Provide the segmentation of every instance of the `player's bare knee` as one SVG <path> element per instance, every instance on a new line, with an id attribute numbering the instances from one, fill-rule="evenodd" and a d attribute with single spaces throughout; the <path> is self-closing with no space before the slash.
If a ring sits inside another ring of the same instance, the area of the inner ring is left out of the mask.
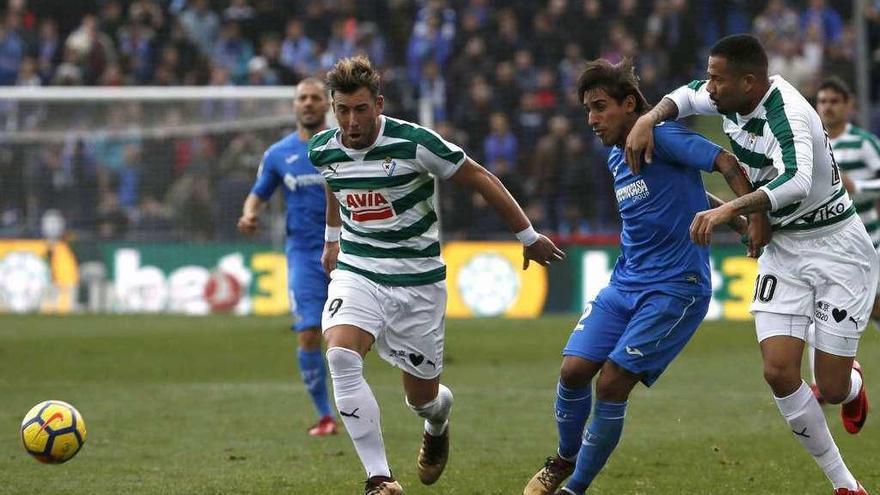
<path id="1" fill-rule="evenodd" d="M 799 368 L 790 363 L 775 361 L 765 361 L 763 373 L 765 380 L 771 388 L 777 397 L 783 397 L 789 395 L 798 389 L 802 381 Z"/>
<path id="2" fill-rule="evenodd" d="M 849 375 L 845 376 L 829 377 L 823 374 L 817 374 L 816 379 L 816 384 L 824 400 L 831 404 L 838 404 L 843 402 L 849 393 L 850 385 Z"/>
<path id="3" fill-rule="evenodd" d="M 598 400 L 606 401 L 621 402 L 628 400 L 629 394 L 640 379 L 639 375 L 633 373 L 626 370 L 612 362 L 608 361 L 603 367 L 600 373 L 596 383 L 595 395 Z"/>
<path id="4" fill-rule="evenodd" d="M 374 337 L 366 331 L 352 325 L 338 325 L 328 329 L 324 334 L 328 349 L 332 347 L 339 347 L 353 350 L 364 356 L 370 349 L 374 341 Z"/>
<path id="5" fill-rule="evenodd" d="M 312 351 L 319 350 L 321 346 L 321 336 L 320 329 L 315 328 L 311 328 L 302 331 L 297 334 L 298 340 L 298 347 L 305 351 Z"/>
<path id="6" fill-rule="evenodd" d="M 848 381 L 846 388 L 842 388 L 838 385 L 826 385 L 824 386 L 820 383 L 816 383 L 823 399 L 830 404 L 840 404 L 845 400 L 849 392 Z"/>
<path id="7" fill-rule="evenodd" d="M 571 389 L 580 389 L 586 387 L 591 383 L 592 379 L 601 367 L 602 363 L 596 363 L 582 358 L 571 356 L 565 356 L 560 371 L 560 383 L 565 387 Z"/>

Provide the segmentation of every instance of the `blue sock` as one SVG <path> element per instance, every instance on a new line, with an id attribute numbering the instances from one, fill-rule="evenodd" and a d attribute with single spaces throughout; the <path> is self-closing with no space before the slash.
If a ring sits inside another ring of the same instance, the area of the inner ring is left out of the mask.
<path id="1" fill-rule="evenodd" d="M 609 402 L 596 400 L 594 416 L 589 425 L 579 452 L 574 473 L 567 483 L 565 488 L 577 495 L 582 495 L 605 464 L 610 455 L 617 445 L 622 432 L 627 402 Z"/>
<path id="2" fill-rule="evenodd" d="M 302 379 L 318 413 L 319 417 L 329 416 L 333 415 L 331 407 L 328 398 L 329 398 L 326 381 L 326 371 L 323 354 L 320 349 L 312 351 L 306 351 L 300 348 L 297 353 L 299 366 Z"/>
<path id="3" fill-rule="evenodd" d="M 591 385 L 581 389 L 567 389 L 560 382 L 557 386 L 557 394 L 555 406 L 557 424 L 559 435 L 559 456 L 570 460 L 576 456 L 580 449 L 585 424 L 591 409 Z"/>

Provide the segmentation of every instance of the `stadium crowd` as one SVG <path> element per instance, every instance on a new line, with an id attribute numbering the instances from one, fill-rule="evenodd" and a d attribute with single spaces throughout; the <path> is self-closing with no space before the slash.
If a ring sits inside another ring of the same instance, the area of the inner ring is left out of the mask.
<path id="1" fill-rule="evenodd" d="M 803 1 L 583 0 L 509 0 L 332 0 L 282 3 L 270 0 L 100 0 L 77 2 L 49 0 L 9 0 L 0 18 L 0 86 L 293 85 L 305 76 L 321 76 L 338 58 L 365 52 L 382 71 L 387 114 L 430 124 L 502 179 L 542 230 L 565 236 L 617 232 L 615 206 L 604 160 L 606 151 L 585 125 L 573 87 L 585 61 L 601 56 L 614 62 L 633 57 L 648 101 L 655 102 L 677 85 L 703 75 L 708 46 L 727 33 L 755 32 L 769 51 L 771 73 L 780 73 L 811 97 L 823 74 L 834 74 L 853 82 L 856 43 L 850 2 Z M 46 208 L 60 208 L 80 236 L 104 239 L 207 240 L 236 238 L 234 224 L 264 149 L 289 129 L 274 128 L 260 131 L 213 133 L 191 137 L 139 137 L 136 133 L 115 139 L 82 138 L 36 147 L 0 146 L 0 236 L 39 235 L 39 217 Z M 484 237 L 505 230 L 479 199 L 449 187 L 443 194 L 443 222 L 448 237 Z M 873 102 L 880 97 L 880 0 L 868 6 Z M 106 127 L 130 124 L 131 114 L 110 111 Z"/>

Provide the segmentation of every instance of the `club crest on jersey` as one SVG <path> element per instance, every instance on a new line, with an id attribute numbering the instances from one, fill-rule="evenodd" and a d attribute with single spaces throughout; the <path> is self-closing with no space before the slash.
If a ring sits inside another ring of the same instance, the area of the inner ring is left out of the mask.
<path id="1" fill-rule="evenodd" d="M 396 162 L 390 157 L 386 157 L 382 163 L 383 168 L 385 172 L 388 176 L 392 176 L 396 167 Z"/>
<path id="2" fill-rule="evenodd" d="M 358 222 L 365 222 L 390 219 L 394 217 L 395 213 L 385 194 L 381 191 L 351 192 L 347 193 L 345 199 L 345 206 L 351 213 L 351 220 Z"/>

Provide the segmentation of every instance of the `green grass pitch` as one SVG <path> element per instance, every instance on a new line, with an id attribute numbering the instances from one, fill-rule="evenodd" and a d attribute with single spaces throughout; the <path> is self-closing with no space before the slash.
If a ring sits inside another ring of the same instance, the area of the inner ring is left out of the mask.
<path id="1" fill-rule="evenodd" d="M 364 474 L 346 434 L 327 439 L 308 438 L 304 430 L 315 418 L 294 363 L 295 338 L 283 318 L 189 318 L 147 316 L 79 317 L 1 316 L 0 321 L 0 494 L 355 494 L 361 492 Z M 762 380 L 758 349 L 750 323 L 705 323 L 692 342 L 651 390 L 639 386 L 632 397 L 622 441 L 589 493 L 601 494 L 753 494 L 772 493 L 831 494 L 830 485 L 786 427 Z M 557 445 L 552 409 L 560 352 L 575 316 L 524 321 L 482 320 L 448 321 L 445 383 L 454 391 L 451 461 L 442 479 L 431 488 L 419 485 L 415 467 L 421 423 L 404 405 L 399 372 L 374 356 L 368 358 L 365 372 L 381 406 L 384 436 L 392 468 L 408 494 L 469 495 L 516 494 Z M 21 445 L 18 425 L 27 409 L 46 398 L 69 401 L 82 412 L 88 427 L 88 440 L 79 455 L 65 465 L 47 467 L 28 457 Z M 836 407 L 825 408 L 830 426 L 850 467 L 869 490 L 880 491 L 880 417 L 875 415 L 857 437 L 844 433 Z M 869 328 L 859 350 L 870 394 L 880 401 L 880 335 Z"/>

